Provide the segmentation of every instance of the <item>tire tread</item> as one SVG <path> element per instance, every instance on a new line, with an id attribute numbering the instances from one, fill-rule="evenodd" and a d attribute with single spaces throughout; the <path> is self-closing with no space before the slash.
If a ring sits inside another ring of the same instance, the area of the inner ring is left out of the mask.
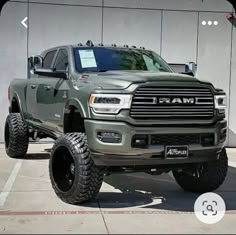
<path id="1" fill-rule="evenodd" d="M 58 197 L 63 201 L 70 204 L 75 204 L 75 205 L 86 202 L 92 199 L 99 193 L 103 181 L 104 169 L 96 166 L 91 157 L 87 142 L 87 138 L 86 134 L 82 133 L 69 133 L 59 138 L 56 142 L 53 148 L 50 160 L 49 168 L 50 172 L 50 177 L 52 185 Z M 58 189 L 55 182 L 54 183 L 52 168 L 52 159 L 57 156 L 54 156 L 55 149 L 62 145 L 66 146 L 70 151 L 75 161 L 78 161 L 79 169 L 79 173 L 78 181 L 73 183 L 77 185 L 73 185 L 74 190 L 71 190 L 71 193 L 64 193 L 59 190 Z"/>
<path id="2" fill-rule="evenodd" d="M 199 177 L 201 178 L 197 178 L 185 173 L 186 172 L 181 172 L 173 171 L 173 174 L 177 182 L 185 191 L 189 191 L 195 193 L 202 193 L 211 192 L 219 188 L 223 183 L 224 182 L 227 175 L 228 167 L 228 159 L 227 154 L 225 149 L 223 149 L 218 160 L 211 162 L 206 163 L 206 169 L 205 167 L 203 174 Z"/>
<path id="3" fill-rule="evenodd" d="M 9 127 L 9 141 L 8 148 L 6 145 L 6 152 L 9 157 L 16 158 L 22 157 L 26 155 L 28 149 L 29 141 L 28 132 L 28 128 L 22 117 L 20 113 L 13 113 L 9 114 L 6 120 L 6 123 L 5 128 L 7 128 L 7 123 Z M 6 138 L 5 136 L 5 140 L 6 142 Z"/>

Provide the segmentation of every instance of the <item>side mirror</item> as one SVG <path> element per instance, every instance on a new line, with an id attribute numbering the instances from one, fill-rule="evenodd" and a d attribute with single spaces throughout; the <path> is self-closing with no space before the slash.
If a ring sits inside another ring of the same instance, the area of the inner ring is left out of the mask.
<path id="1" fill-rule="evenodd" d="M 39 55 L 35 56 L 31 56 L 28 60 L 29 64 L 29 69 L 32 70 L 38 69 L 43 67 L 43 57 Z"/>
<path id="2" fill-rule="evenodd" d="M 54 76 L 59 77 L 57 78 L 62 78 L 66 80 L 69 78 L 69 71 L 68 62 L 66 65 L 66 69 L 64 70 L 58 70 L 55 68 L 52 69 Z"/>
<path id="3" fill-rule="evenodd" d="M 52 73 L 54 74 L 53 75 L 58 78 L 61 78 L 67 80 L 68 78 L 68 72 L 64 71 L 56 71 Z"/>
<path id="4" fill-rule="evenodd" d="M 185 66 L 185 74 L 187 74 L 191 76 L 195 77 L 197 71 L 197 67 L 196 63 L 192 62 L 188 62 L 190 63 L 186 63 Z"/>
<path id="5" fill-rule="evenodd" d="M 61 78 L 67 80 L 68 78 L 68 73 L 65 71 L 56 71 L 52 69 L 40 69 L 36 68 L 34 71 L 34 74 L 36 74 L 40 76 L 50 77 Z"/>

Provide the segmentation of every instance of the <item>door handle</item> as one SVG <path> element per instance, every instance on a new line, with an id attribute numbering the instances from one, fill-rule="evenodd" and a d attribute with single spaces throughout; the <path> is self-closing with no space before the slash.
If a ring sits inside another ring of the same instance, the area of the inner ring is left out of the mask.
<path id="1" fill-rule="evenodd" d="M 51 89 L 51 86 L 44 86 L 44 89 L 48 91 Z"/>
<path id="2" fill-rule="evenodd" d="M 31 88 L 34 89 L 36 88 L 36 85 L 31 85 Z"/>

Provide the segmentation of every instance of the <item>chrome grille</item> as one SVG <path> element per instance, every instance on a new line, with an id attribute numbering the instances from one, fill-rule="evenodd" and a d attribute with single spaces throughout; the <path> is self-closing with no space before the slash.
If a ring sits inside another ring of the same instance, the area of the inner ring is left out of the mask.
<path id="1" fill-rule="evenodd" d="M 188 88 L 170 87 L 139 87 L 134 95 L 130 112 L 130 117 L 137 119 L 159 119 L 163 118 L 172 119 L 211 119 L 214 115 L 214 97 L 210 89 L 205 87 Z"/>

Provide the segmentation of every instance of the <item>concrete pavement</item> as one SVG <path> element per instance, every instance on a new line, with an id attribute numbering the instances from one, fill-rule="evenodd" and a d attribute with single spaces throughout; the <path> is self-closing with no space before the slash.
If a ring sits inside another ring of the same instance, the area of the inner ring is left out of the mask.
<path id="1" fill-rule="evenodd" d="M 226 183 L 216 192 L 226 200 L 227 210 L 226 215 L 222 221 L 215 225 L 206 225 L 198 221 L 195 216 L 193 210 L 194 203 L 198 195 L 190 193 L 183 192 L 175 182 L 171 174 L 167 174 L 160 176 L 151 176 L 144 174 L 116 175 L 106 177 L 100 193 L 97 199 L 89 203 L 82 206 L 74 206 L 66 204 L 57 198 L 51 187 L 48 174 L 48 154 L 45 149 L 51 148 L 52 144 L 41 144 L 31 144 L 28 156 L 25 160 L 17 160 L 8 158 L 5 153 L 4 145 L 0 145 L 0 234 L 19 233 L 57 233 L 96 234 L 100 233 L 111 234 L 140 234 L 147 233 L 151 234 L 164 233 L 236 233 L 236 228 L 235 224 L 236 218 L 236 149 L 229 149 L 228 152 L 231 166 L 229 172 Z"/>

